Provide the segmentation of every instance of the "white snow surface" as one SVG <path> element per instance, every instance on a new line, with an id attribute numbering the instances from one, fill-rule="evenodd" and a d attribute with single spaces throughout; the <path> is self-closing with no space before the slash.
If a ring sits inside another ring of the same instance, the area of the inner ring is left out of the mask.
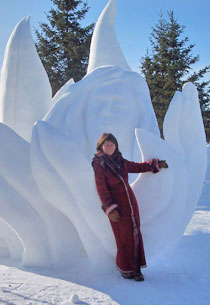
<path id="1" fill-rule="evenodd" d="M 5 53 L 1 72 L 0 93 L 0 121 L 10 127 L 26 140 L 30 142 L 31 138 L 32 129 L 35 122 L 43 117 L 49 109 L 52 102 L 52 91 L 47 74 L 37 53 L 32 37 L 30 26 L 30 17 L 25 17 L 15 27 L 8 41 Z"/>
<path id="2" fill-rule="evenodd" d="M 67 92 L 68 92 L 71 85 L 74 84 L 74 80 L 72 78 L 64 84 L 65 85 L 61 87 L 60 90 L 57 91 L 52 100 L 52 105 L 53 105 Z"/>
<path id="3" fill-rule="evenodd" d="M 94 31 L 92 39 L 90 48 L 89 63 L 87 73 L 91 72 L 95 69 L 102 66 L 115 65 L 124 69 L 130 69 L 123 54 L 118 41 L 116 35 L 114 28 L 115 17 L 116 13 L 116 5 L 115 0 L 110 0 L 102 12 L 100 16 L 97 21 Z"/>
<path id="4" fill-rule="evenodd" d="M 158 264 L 148 266 L 143 272 L 145 276 L 145 282 L 136 282 L 132 280 L 126 280 L 122 278 L 117 270 L 113 269 L 112 271 L 104 269 L 102 264 L 100 270 L 91 267 L 83 269 L 79 266 L 75 265 L 70 268 L 59 268 L 55 269 L 43 268 L 27 268 L 23 269 L 20 265 L 16 264 L 11 265 L 11 261 L 2 258 L 0 268 L 1 279 L 0 290 L 0 304 L 21 305 L 35 304 L 64 305 L 76 304 L 71 301 L 80 299 L 77 304 L 92 305 L 177 305 L 205 305 L 210 303 L 209 285 L 210 283 L 210 263 L 209 258 L 210 244 L 210 148 L 208 146 L 208 163 L 207 172 L 203 189 L 200 199 L 195 212 L 186 230 L 173 254 L 169 256 L 164 256 L 160 259 Z"/>

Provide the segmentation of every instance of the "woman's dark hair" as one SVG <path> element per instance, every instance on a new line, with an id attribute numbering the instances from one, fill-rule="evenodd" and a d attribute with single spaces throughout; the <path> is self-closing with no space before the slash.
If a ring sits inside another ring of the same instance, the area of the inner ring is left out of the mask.
<path id="1" fill-rule="evenodd" d="M 106 141 L 110 141 L 116 145 L 116 147 L 115 152 L 119 152 L 120 153 L 118 146 L 118 142 L 116 138 L 110 133 L 103 133 L 100 137 L 97 143 L 96 148 L 97 152 L 103 152 L 102 147 L 105 142 Z"/>

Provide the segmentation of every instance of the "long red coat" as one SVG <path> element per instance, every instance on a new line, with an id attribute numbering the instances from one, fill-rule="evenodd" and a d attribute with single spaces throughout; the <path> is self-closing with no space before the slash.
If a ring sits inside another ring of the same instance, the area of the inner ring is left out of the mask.
<path id="1" fill-rule="evenodd" d="M 114 209 L 117 208 L 120 214 L 120 218 L 119 222 L 114 222 L 110 221 L 116 242 L 117 248 L 116 264 L 120 271 L 138 273 L 141 267 L 146 266 L 145 256 L 142 236 L 140 230 L 140 221 L 138 205 L 134 194 L 128 182 L 128 173 L 136 173 L 145 172 L 153 170 L 151 163 L 147 162 L 138 163 L 129 161 L 123 158 L 118 153 L 118 157 L 116 161 L 117 165 L 121 165 L 120 171 L 118 170 L 112 156 L 103 153 L 95 156 L 93 159 L 92 165 L 94 169 L 97 190 L 102 203 L 102 208 L 107 215 Z"/>

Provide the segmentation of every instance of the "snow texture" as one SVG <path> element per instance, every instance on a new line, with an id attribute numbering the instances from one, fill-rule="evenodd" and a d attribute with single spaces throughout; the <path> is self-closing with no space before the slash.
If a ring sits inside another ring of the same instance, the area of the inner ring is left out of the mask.
<path id="1" fill-rule="evenodd" d="M 69 79 L 71 80 L 67 81 L 65 85 L 61 87 L 58 91 L 54 96 L 52 100 L 52 104 L 54 105 L 66 92 L 68 92 L 71 85 L 74 84 L 74 80 L 73 79 Z"/>
<path id="2" fill-rule="evenodd" d="M 99 18 L 96 24 L 91 43 L 89 61 L 88 69 L 88 73 L 101 66 L 114 65 L 121 67 L 121 68 L 130 70 L 130 67 L 128 65 L 122 52 L 114 30 L 114 24 L 116 12 L 116 7 L 115 0 L 110 0 L 107 5 L 104 9 Z"/>
<path id="3" fill-rule="evenodd" d="M 30 27 L 30 17 L 25 17 L 17 24 L 12 33 L 7 44 L 1 73 L 0 94 L 0 122 L 6 124 L 22 137 L 26 140 L 30 142 L 33 124 L 44 116 L 49 109 L 50 105 L 52 102 L 52 90 L 45 70 L 37 53 L 32 37 Z"/>
<path id="4" fill-rule="evenodd" d="M 169 256 L 165 256 L 159 260 L 159 264 L 153 264 L 143 271 L 145 278 L 145 282 L 136 282 L 132 280 L 124 280 L 116 269 L 102 271 L 94 268 L 81 268 L 81 265 L 75 265 L 68 268 L 31 268 L 23 269 L 18 264 L 13 265 L 5 258 L 0 258 L 0 271 L 1 275 L 0 292 L 0 298 L 1 304 L 5 304 L 26 305 L 30 304 L 71 305 L 75 304 L 71 301 L 79 301 L 76 304 L 85 305 L 134 305 L 138 304 L 149 305 L 187 305 L 210 304 L 209 288 L 210 278 L 210 264 L 209 260 L 210 242 L 210 184 L 209 180 L 210 164 L 210 150 L 208 146 L 208 167 L 203 191 L 195 212 L 190 222 L 175 251 Z M 0 246 L 4 246 L 2 238 Z"/>
<path id="5" fill-rule="evenodd" d="M 161 256 L 171 251 L 176 246 L 192 216 L 203 186 L 207 161 L 205 134 L 200 110 L 197 90 L 193 84 L 186 84 L 181 92 L 176 93 L 167 112 L 164 123 L 165 140 L 161 139 L 157 123 L 146 82 L 138 73 L 129 70 L 118 61 L 114 65 L 104 61 L 103 40 L 99 39 L 102 34 L 99 29 L 107 27 L 109 32 L 114 31 L 112 22 L 115 9 L 114 0 L 110 0 L 98 21 L 92 43 L 98 56 L 102 55 L 102 62 L 90 54 L 91 68 L 86 76 L 79 82 L 66 84 L 58 93 L 49 112 L 40 121 L 37 114 L 42 106 L 40 99 L 50 105 L 46 94 L 46 83 L 42 86 L 44 94 L 37 98 L 37 84 L 34 79 L 34 73 L 40 81 L 44 75 L 38 60 L 33 62 L 36 68 L 26 71 L 27 61 L 19 61 L 18 71 L 22 71 L 23 76 L 15 77 L 18 83 L 26 77 L 31 85 L 30 90 L 31 100 L 38 102 L 34 108 L 25 103 L 25 99 L 20 99 L 15 94 L 16 87 L 8 87 L 14 76 L 9 74 L 4 91 L 14 95 L 19 104 L 14 104 L 13 100 L 6 99 L 4 104 L 15 109 L 16 119 L 31 130 L 34 120 L 38 120 L 33 128 L 31 144 L 24 140 L 25 136 L 13 125 L 9 127 L 4 124 L 0 125 L 1 146 L 0 151 L 0 188 L 1 192 L 0 207 L 1 212 L 0 225 L 2 240 L 2 255 L 10 255 L 11 260 L 17 259 L 23 266 L 67 266 L 71 268 L 78 265 L 84 272 L 89 264 L 101 272 L 112 270 L 116 251 L 114 239 L 108 219 L 100 208 L 100 201 L 96 190 L 93 170 L 90 163 L 95 152 L 95 145 L 102 132 L 111 132 L 118 138 L 120 149 L 124 157 L 130 160 L 141 161 L 156 157 L 166 160 L 170 168 L 161 170 L 159 174 L 145 173 L 130 180 L 139 204 L 142 229 L 148 264 L 158 263 Z M 116 45 L 111 36 L 106 43 L 113 50 L 112 58 L 115 58 Z M 18 49 L 8 43 L 7 54 Z M 9 70 L 11 60 L 4 62 L 4 70 Z M 14 31 L 12 41 L 16 41 L 19 31 Z M 23 49 L 31 54 L 31 44 Z M 16 29 L 28 22 L 24 19 Z M 29 94 L 29 90 L 21 88 L 21 92 Z M 22 49 L 21 39 L 18 48 Z M 22 117 L 17 113 L 21 109 Z M 34 114 L 33 120 L 30 113 Z"/>

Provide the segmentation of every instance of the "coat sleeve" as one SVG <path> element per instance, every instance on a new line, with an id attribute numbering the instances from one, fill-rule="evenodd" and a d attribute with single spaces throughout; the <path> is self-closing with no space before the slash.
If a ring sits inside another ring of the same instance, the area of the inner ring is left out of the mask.
<path id="1" fill-rule="evenodd" d="M 148 161 L 144 162 L 135 162 L 129 161 L 125 159 L 124 160 L 124 169 L 129 173 L 138 173 L 152 171 L 150 172 L 156 173 L 160 171 L 159 165 L 158 161 L 160 160 L 156 159 L 152 159 Z"/>
<path id="2" fill-rule="evenodd" d="M 110 192 L 107 185 L 103 167 L 102 166 L 100 163 L 100 161 L 94 160 L 93 160 L 92 164 L 94 171 L 95 175 L 95 179 L 97 191 L 99 196 L 102 203 L 102 208 L 104 212 L 108 215 L 112 212 L 111 211 L 118 207 L 118 206 L 113 200 Z"/>

